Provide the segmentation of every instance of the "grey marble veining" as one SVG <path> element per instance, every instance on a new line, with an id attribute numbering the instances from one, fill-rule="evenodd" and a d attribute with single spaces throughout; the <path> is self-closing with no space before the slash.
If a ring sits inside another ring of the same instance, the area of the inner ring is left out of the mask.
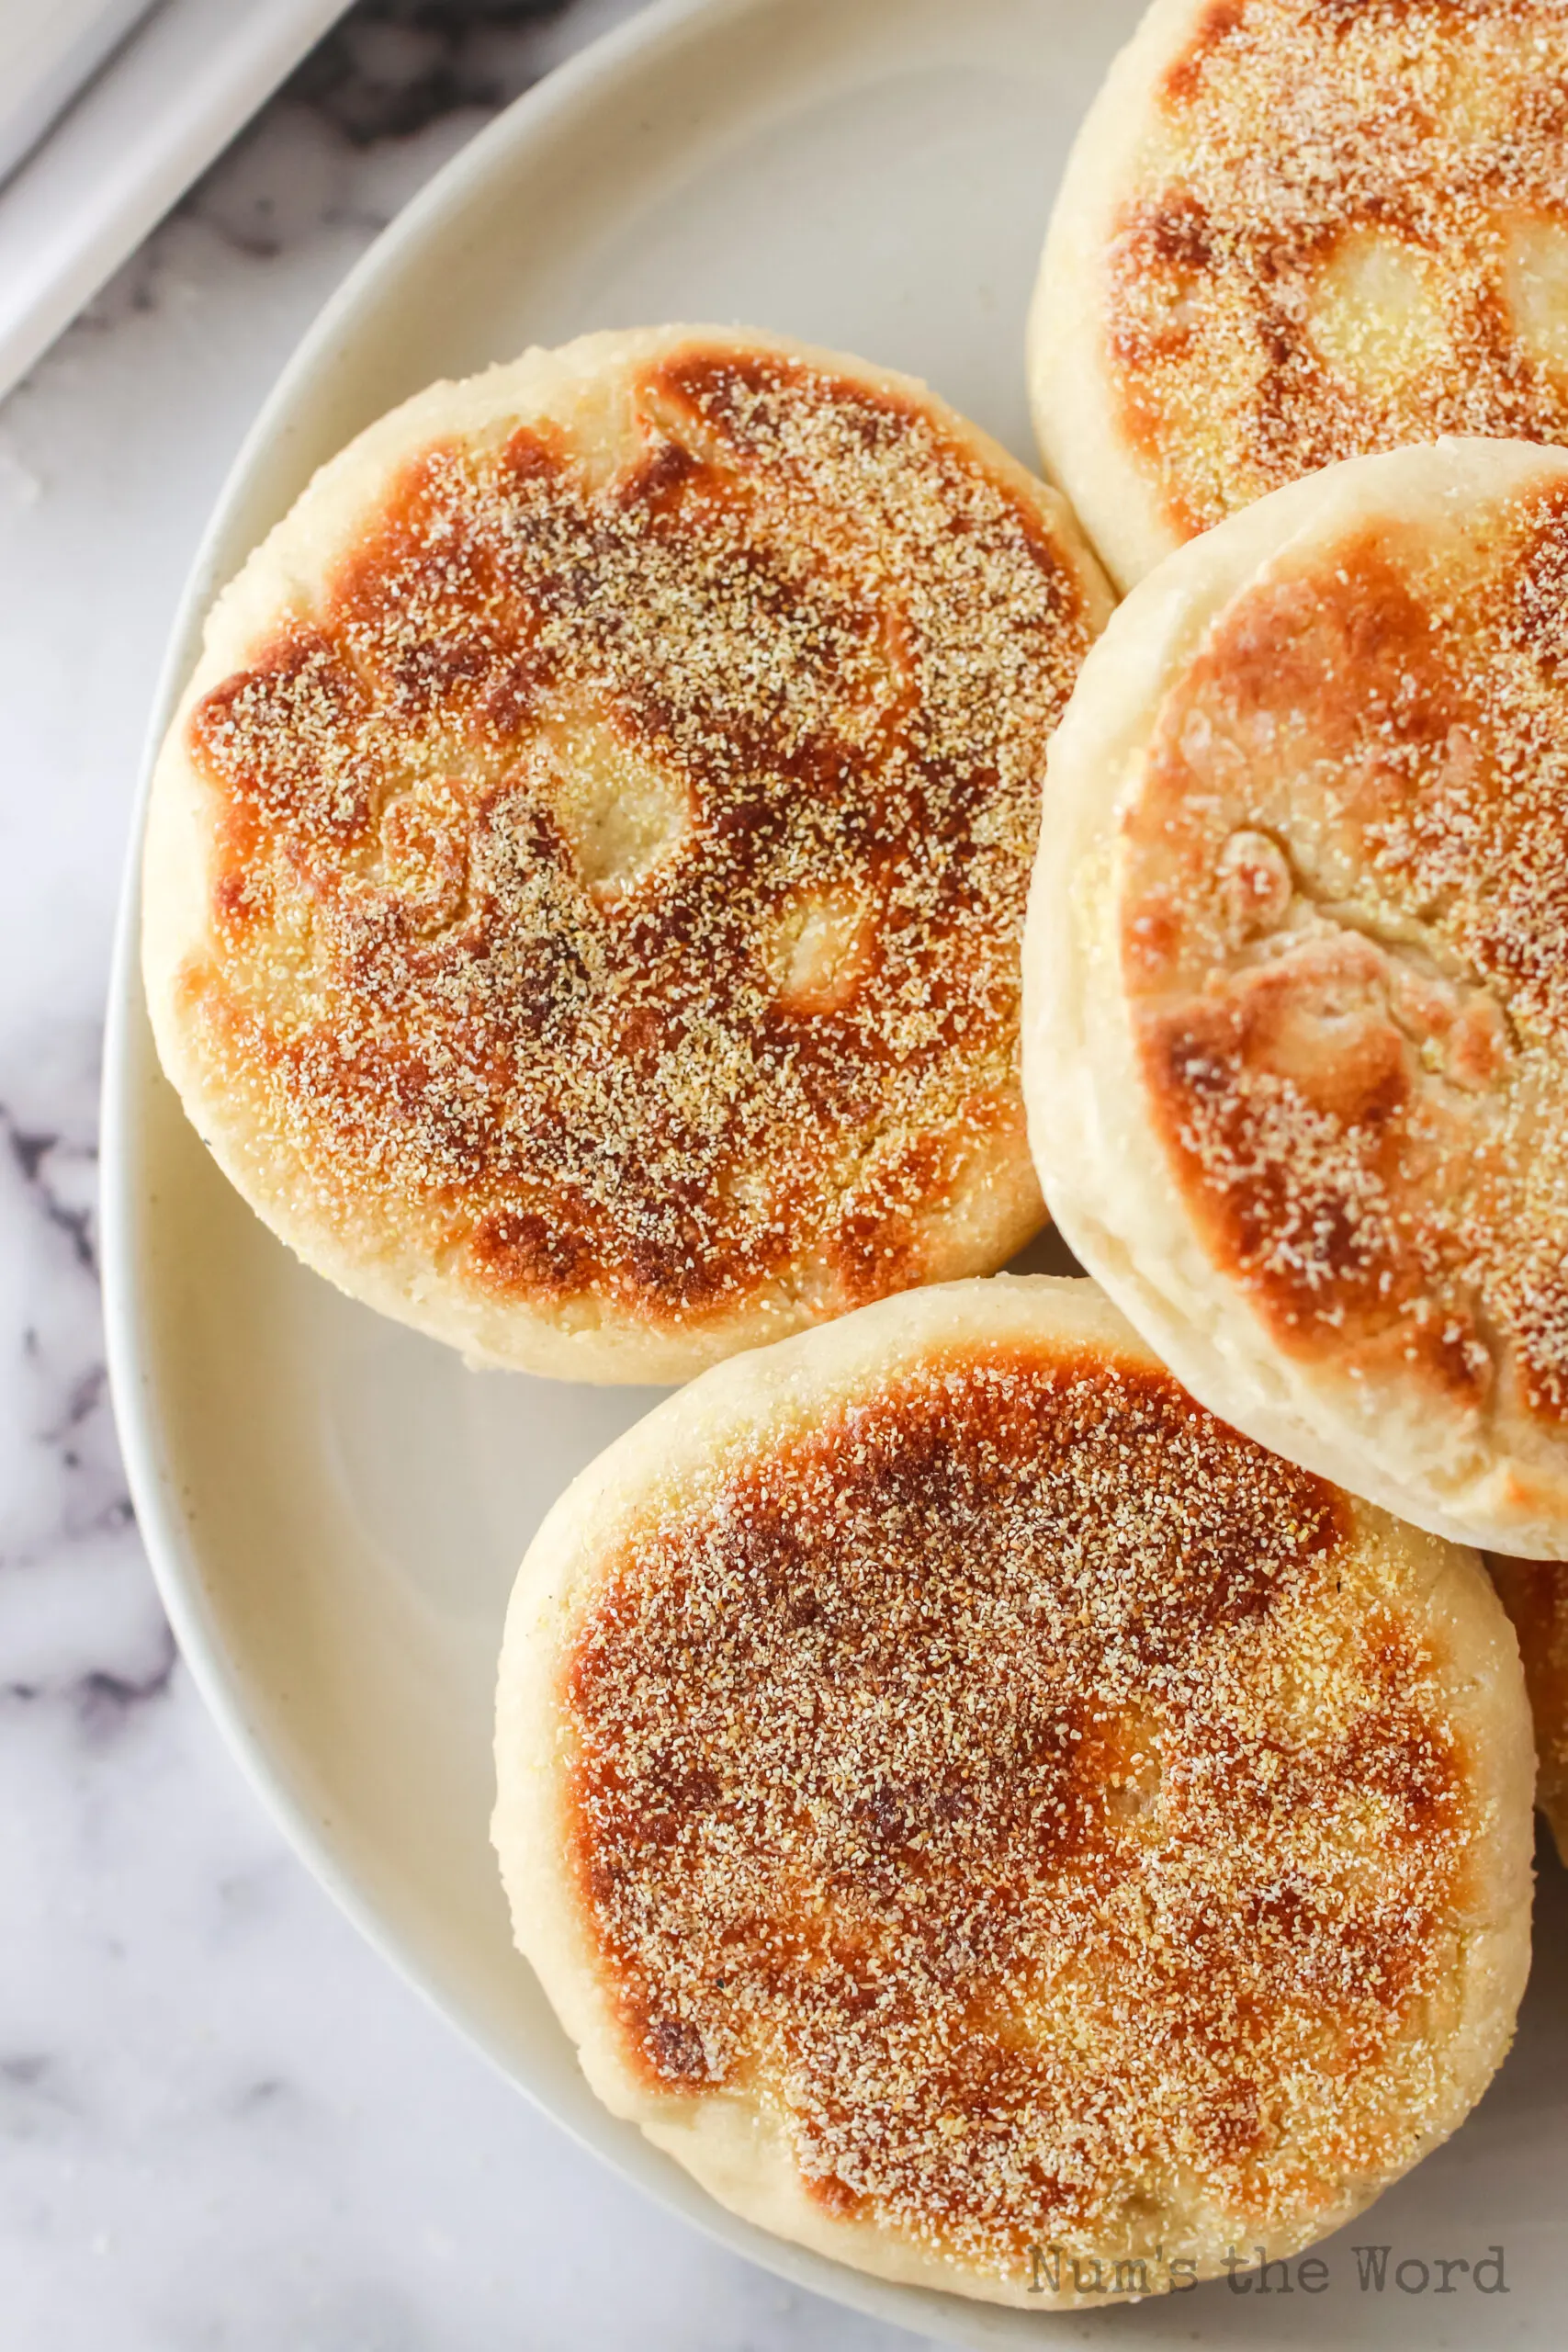
<path id="1" fill-rule="evenodd" d="M 887 2352 L 908 2340 L 792 2293 L 656 2211 L 570 2145 L 425 2011 L 307 1879 L 222 1747 L 180 1665 L 143 1562 L 114 1443 L 100 1335 L 93 1202 L 100 1012 L 141 735 L 181 579 L 224 469 L 269 383 L 321 301 L 401 202 L 494 110 L 586 39 L 632 12 L 633 1 L 366 0 L 326 41 L 0 412 L 0 2344 L 11 2352 Z"/>

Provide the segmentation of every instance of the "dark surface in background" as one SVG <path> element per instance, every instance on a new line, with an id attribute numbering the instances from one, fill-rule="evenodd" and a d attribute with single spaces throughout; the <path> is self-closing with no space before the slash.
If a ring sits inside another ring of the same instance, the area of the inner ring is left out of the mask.
<path id="1" fill-rule="evenodd" d="M 460 107 L 500 107 L 522 93 L 537 71 L 522 52 L 521 34 L 565 13 L 569 0 L 361 0 L 297 69 L 283 94 L 316 107 L 355 144 L 412 134 Z"/>

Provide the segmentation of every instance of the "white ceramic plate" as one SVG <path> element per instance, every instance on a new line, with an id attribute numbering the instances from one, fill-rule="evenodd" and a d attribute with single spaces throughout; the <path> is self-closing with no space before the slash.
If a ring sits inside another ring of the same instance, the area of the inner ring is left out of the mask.
<path id="1" fill-rule="evenodd" d="M 960 2342 L 1141 2340 L 1144 2344 L 1558 2345 L 1563 2338 L 1553 2272 L 1568 2135 L 1567 1906 L 1555 1871 L 1542 1889 L 1541 1951 L 1520 2044 L 1495 2090 L 1459 2138 L 1327 2249 L 1328 2290 L 1236 2293 L 1223 2283 L 1138 2308 L 1051 2321 L 868 2280 L 733 2222 L 589 2093 L 528 1970 L 513 1953 L 487 1838 L 492 1667 L 512 1574 L 542 1513 L 571 1475 L 651 1402 L 649 1392 L 604 1392 L 466 1371 L 453 1355 L 353 1306 L 298 1265 L 254 1218 L 208 1160 L 156 1069 L 135 971 L 136 874 L 129 877 L 110 1023 L 106 1104 L 105 1247 L 111 1370 L 138 1516 L 186 1658 L 216 1713 L 302 1852 L 372 1939 L 522 2086 L 608 2162 L 735 2246 L 798 2282 L 928 2334 Z M 652 10 L 531 93 L 452 164 L 375 246 L 305 341 L 250 439 L 212 523 L 173 643 L 154 739 L 193 661 L 202 609 L 324 457 L 420 384 L 589 329 L 679 318 L 761 323 L 916 372 L 1027 457 L 1021 344 L 1025 303 L 1051 197 L 1074 126 L 1138 7 L 1130 0 L 681 0 Z M 1478 2294 L 1458 2269 L 1446 2297 L 1419 2266 L 1471 2260 L 1502 2245 L 1507 2293 Z M 1353 2244 L 1392 2245 L 1386 2287 L 1361 2291 Z"/>

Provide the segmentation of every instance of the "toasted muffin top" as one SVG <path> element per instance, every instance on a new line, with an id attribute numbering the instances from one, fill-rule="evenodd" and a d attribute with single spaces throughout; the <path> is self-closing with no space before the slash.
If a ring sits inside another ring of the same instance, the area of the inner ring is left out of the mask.
<path id="1" fill-rule="evenodd" d="M 1162 703 L 1137 792 L 1124 809 L 1119 915 L 1122 975 L 1151 1114 L 1213 1265 L 1287 1354 L 1454 1407 L 1476 1425 L 1518 1425 L 1560 1448 L 1568 1416 L 1568 479 L 1558 457 L 1501 496 L 1372 510 L 1280 556 L 1228 603 Z"/>
<path id="2" fill-rule="evenodd" d="M 1568 435 L 1568 17 L 1551 0 L 1169 0 L 1153 11 L 1113 109 L 1094 117 L 1065 202 L 1085 206 L 1087 300 L 1124 465 L 1172 544 L 1303 473 L 1346 458 L 1451 433 L 1560 442 Z M 1100 523 L 1092 498 L 1079 505 L 1095 537 Z M 1070 447 L 1063 477 L 1077 491 Z"/>
<path id="3" fill-rule="evenodd" d="M 542 1885 L 502 1826 L 519 1780 L 513 1738 L 559 1778 L 560 1885 L 637 2115 L 741 2107 L 784 2142 L 803 2200 L 846 2233 L 845 2259 L 874 2235 L 1017 2295 L 1051 2241 L 1100 2259 L 1219 2265 L 1228 2232 L 1299 2246 L 1352 2210 L 1454 2120 L 1454 2020 L 1466 2005 L 1463 1922 L 1487 1911 L 1496 1803 L 1451 1678 L 1487 1668 L 1430 1601 L 1434 1575 L 1464 1578 L 1502 1625 L 1472 1560 L 1413 1535 L 1215 1421 L 1104 1311 L 1092 1330 L 1054 1321 L 1053 1286 L 1027 1284 L 949 1333 L 924 1295 L 925 1339 L 804 1405 L 801 1355 L 778 1417 L 741 1436 L 709 1429 L 710 1465 L 685 1481 L 673 1424 L 658 1491 L 625 1490 L 592 1560 L 522 1577 L 502 1672 L 501 1844 L 525 1950 L 544 1941 Z M 551 1680 L 521 1687 L 515 1644 L 546 1588 Z M 1522 1745 L 1523 1702 L 1504 1689 L 1500 1755 Z"/>
<path id="4" fill-rule="evenodd" d="M 234 1102 L 249 1120 L 243 1178 L 276 1151 L 285 1211 L 303 1201 L 343 1256 L 374 1255 L 389 1215 L 434 1283 L 573 1324 L 680 1334 L 772 1306 L 780 1329 L 947 1270 L 949 1245 L 993 1264 L 1039 1223 L 1016 1082 L 1017 959 L 1047 740 L 1107 599 L 1051 496 L 917 385 L 746 337 L 666 331 L 575 345 L 566 376 L 511 405 L 481 378 L 444 432 L 440 400 L 379 467 L 313 594 L 296 589 L 284 525 L 268 598 L 252 605 L 182 721 L 177 762 L 195 775 L 208 836 L 207 920 L 168 985 L 176 1074 L 219 1131 Z"/>

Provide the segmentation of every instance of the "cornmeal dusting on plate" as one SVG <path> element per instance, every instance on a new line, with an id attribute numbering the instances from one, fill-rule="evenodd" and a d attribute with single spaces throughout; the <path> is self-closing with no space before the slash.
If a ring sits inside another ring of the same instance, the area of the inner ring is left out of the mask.
<path id="1" fill-rule="evenodd" d="M 1025 2247 L 1055 2239 L 1107 2256 L 1151 2255 L 1156 2215 L 1174 2203 L 1287 2231 L 1353 2178 L 1409 2158 L 1439 2091 L 1472 1842 L 1483 1827 L 1427 1654 L 1349 1536 L 1343 1498 L 1207 1417 L 1167 1375 L 998 1348 L 924 1363 L 756 1458 L 729 1457 L 716 1489 L 638 1528 L 575 1635 L 563 1672 L 573 1846 L 588 1929 L 634 2063 L 671 2097 L 742 2097 L 782 2118 L 809 2191 L 835 2214 L 867 2221 L 972 2266 L 1015 2271 Z"/>

